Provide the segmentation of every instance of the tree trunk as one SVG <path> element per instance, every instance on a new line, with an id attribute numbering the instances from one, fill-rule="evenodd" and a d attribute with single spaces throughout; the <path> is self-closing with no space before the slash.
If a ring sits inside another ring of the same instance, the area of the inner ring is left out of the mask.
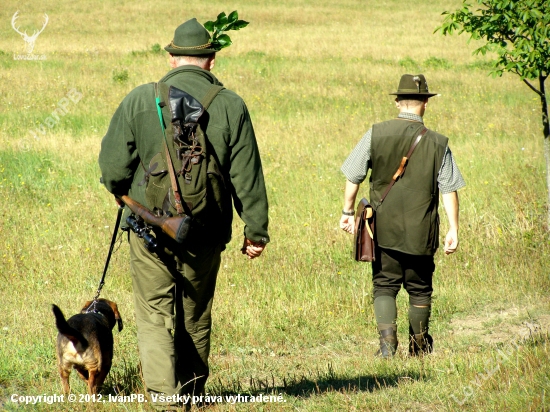
<path id="1" fill-rule="evenodd" d="M 547 194 L 548 192 L 547 201 L 547 226 L 546 230 L 550 232 L 550 140 L 547 135 L 544 140 L 544 149 L 546 164 L 546 172 Z"/>
<path id="2" fill-rule="evenodd" d="M 548 108 L 545 91 L 544 83 L 547 76 L 542 76 L 542 73 L 539 77 L 540 91 L 542 110 L 542 117 L 544 140 L 544 150 L 546 165 L 547 200 L 547 231 L 550 231 L 550 126 L 548 114 Z"/>

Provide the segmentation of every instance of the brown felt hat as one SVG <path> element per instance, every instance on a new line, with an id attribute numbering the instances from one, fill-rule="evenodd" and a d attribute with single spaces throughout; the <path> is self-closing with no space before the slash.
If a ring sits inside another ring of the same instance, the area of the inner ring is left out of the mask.
<path id="1" fill-rule="evenodd" d="M 217 51 L 212 46 L 210 42 L 210 33 L 194 18 L 185 22 L 176 28 L 173 40 L 164 49 L 173 55 L 183 55 L 196 56 L 212 54 Z"/>
<path id="2" fill-rule="evenodd" d="M 394 93 L 389 93 L 392 95 L 416 95 L 420 96 L 431 97 L 437 95 L 437 93 L 430 93 L 428 89 L 428 85 L 425 78 L 423 74 L 414 75 L 408 74 L 404 74 L 401 78 L 399 84 L 398 90 Z"/>

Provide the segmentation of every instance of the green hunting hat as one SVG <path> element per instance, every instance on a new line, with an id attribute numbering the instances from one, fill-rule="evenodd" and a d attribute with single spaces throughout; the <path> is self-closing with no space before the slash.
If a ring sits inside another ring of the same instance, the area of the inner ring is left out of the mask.
<path id="1" fill-rule="evenodd" d="M 428 89 L 428 85 L 425 78 L 423 74 L 414 75 L 408 74 L 404 74 L 401 78 L 399 84 L 398 90 L 394 93 L 389 93 L 392 95 L 419 95 L 427 97 L 431 97 L 437 95 L 437 93 L 430 93 Z"/>
<path id="2" fill-rule="evenodd" d="M 170 44 L 164 48 L 166 51 L 174 55 L 182 55 L 197 56 L 211 54 L 217 51 L 212 46 L 210 42 L 210 33 L 198 22 L 196 18 L 193 18 L 178 26 L 174 33 L 174 37 Z"/>

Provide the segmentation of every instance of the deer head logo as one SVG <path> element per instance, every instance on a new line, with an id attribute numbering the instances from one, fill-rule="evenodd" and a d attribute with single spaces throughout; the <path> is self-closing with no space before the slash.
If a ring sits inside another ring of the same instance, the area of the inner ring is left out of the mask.
<path id="1" fill-rule="evenodd" d="M 44 14 L 45 17 L 43 26 L 39 31 L 35 30 L 32 35 L 29 36 L 26 31 L 22 33 L 16 25 L 16 19 L 17 21 L 19 11 L 16 11 L 12 18 L 11 23 L 13 28 L 17 33 L 21 35 L 23 39 L 26 43 L 25 49 L 28 54 L 32 54 L 34 49 L 36 40 L 39 35 L 45 28 L 48 23 L 49 19 L 47 15 L 48 14 Z"/>

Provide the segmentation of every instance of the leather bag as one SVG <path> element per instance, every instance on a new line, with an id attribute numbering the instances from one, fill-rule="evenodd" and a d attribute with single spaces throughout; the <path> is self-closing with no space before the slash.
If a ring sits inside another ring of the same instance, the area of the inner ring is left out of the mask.
<path id="1" fill-rule="evenodd" d="M 354 255 L 355 260 L 361 262 L 375 262 L 374 221 L 374 210 L 366 198 L 362 198 L 359 204 L 355 224 Z"/>

